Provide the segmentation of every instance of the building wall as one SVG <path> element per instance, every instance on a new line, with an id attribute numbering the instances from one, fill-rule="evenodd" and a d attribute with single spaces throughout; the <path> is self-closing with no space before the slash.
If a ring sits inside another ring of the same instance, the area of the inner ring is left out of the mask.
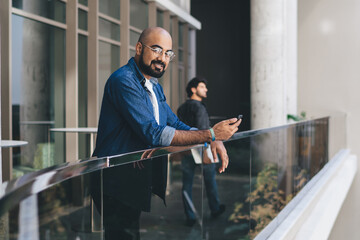
<path id="1" fill-rule="evenodd" d="M 326 113 L 340 118 L 335 127 L 335 131 L 330 133 L 330 141 L 346 137 L 346 146 L 359 157 L 360 151 L 360 142 L 357 137 L 360 132 L 360 109 L 358 105 L 360 101 L 359 91 L 360 87 L 360 32 L 359 28 L 360 16 L 360 1 L 352 0 L 303 0 L 298 2 L 298 103 L 298 111 L 305 111 L 308 117 L 315 117 Z M 360 210 L 358 202 L 360 198 L 359 187 L 360 179 L 358 174 L 335 224 L 330 239 L 358 239 L 360 234 L 358 226 L 360 225 Z M 342 119 L 341 115 L 345 116 L 346 128 L 341 125 Z M 331 149 L 329 154 L 334 154 L 335 149 Z M 341 128 L 336 129 L 337 125 Z"/>
<path id="2" fill-rule="evenodd" d="M 360 58 L 360 32 L 359 28 L 360 16 L 360 2 L 355 0 L 346 0 L 342 1 L 334 0 L 303 0 L 298 2 L 299 17 L 298 24 L 298 111 L 305 111 L 309 117 L 315 117 L 321 114 L 345 114 L 347 127 L 346 130 L 346 137 L 347 147 L 351 148 L 352 152 L 359 156 L 360 152 L 360 141 L 358 141 L 358 134 L 360 131 L 360 109 L 358 105 L 360 101 L 360 96 L 358 92 L 360 88 L 360 70 L 359 66 Z"/>

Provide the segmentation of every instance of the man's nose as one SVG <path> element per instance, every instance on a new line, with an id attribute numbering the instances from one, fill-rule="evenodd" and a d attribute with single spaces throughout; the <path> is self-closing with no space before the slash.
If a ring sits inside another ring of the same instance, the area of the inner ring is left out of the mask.
<path id="1" fill-rule="evenodd" d="M 161 55 L 159 54 L 157 58 L 157 60 L 161 60 L 164 64 L 165 63 L 167 59 L 166 58 L 165 52 L 164 51 Z"/>

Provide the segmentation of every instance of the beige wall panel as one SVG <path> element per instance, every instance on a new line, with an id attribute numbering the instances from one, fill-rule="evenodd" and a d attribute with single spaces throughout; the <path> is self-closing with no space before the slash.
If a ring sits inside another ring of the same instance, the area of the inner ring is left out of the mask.
<path id="1" fill-rule="evenodd" d="M 157 12 L 156 3 L 154 2 L 149 2 L 148 5 L 148 18 L 149 16 L 148 23 L 148 27 L 156 27 L 157 25 Z"/>
<path id="2" fill-rule="evenodd" d="M 99 111 L 98 106 L 98 97 L 99 99 L 98 92 L 98 60 L 99 56 L 98 41 L 97 32 L 98 34 L 98 1 L 89 1 L 88 24 L 89 37 L 88 38 L 88 105 L 87 103 L 88 112 L 87 127 L 97 127 Z"/>
<path id="3" fill-rule="evenodd" d="M 77 31 L 78 21 L 78 16 L 77 1 L 69 1 L 66 5 L 66 23 L 72 23 L 67 25 L 66 40 L 66 107 L 66 127 L 78 127 L 78 35 Z M 70 162 L 74 161 L 78 159 L 78 134 L 70 133 L 66 133 L 66 161 Z"/>
<path id="4" fill-rule="evenodd" d="M 163 85 L 162 85 L 167 101 L 170 107 L 171 105 L 171 79 L 170 74 L 171 74 L 169 66 L 165 72 L 165 73 L 163 76 Z M 170 12 L 168 11 L 164 11 L 163 18 L 163 28 L 170 32 Z"/>
<path id="5" fill-rule="evenodd" d="M 120 40 L 121 44 L 120 53 L 120 66 L 126 65 L 130 57 L 129 50 L 130 41 L 129 37 L 130 33 L 129 34 L 130 18 L 130 0 L 121 0 L 120 5 L 121 31 Z"/>
<path id="6" fill-rule="evenodd" d="M 176 55 L 175 59 L 169 64 L 172 64 L 172 71 L 171 96 L 171 107 L 174 112 L 176 112 L 178 107 L 179 107 L 179 93 L 178 89 L 179 83 L 178 85 L 179 79 L 178 58 L 178 46 L 179 46 L 178 42 L 179 36 L 178 32 L 179 30 L 178 22 L 178 17 L 173 17 L 172 20 L 172 31 L 173 49 Z"/>
<path id="7" fill-rule="evenodd" d="M 303 0 L 298 2 L 299 11 L 298 22 L 298 79 L 298 111 L 306 111 L 309 117 L 327 114 L 335 115 L 341 120 L 341 115 L 346 115 L 346 128 L 341 127 L 341 121 L 336 121 L 339 127 L 335 126 L 335 132 L 330 132 L 331 138 L 343 138 L 345 129 L 347 146 L 358 156 L 360 156 L 360 142 L 358 138 L 360 131 L 360 110 L 359 106 L 360 100 L 359 90 L 360 86 L 360 32 L 359 28 L 360 16 L 360 2 L 355 0 Z M 360 234 L 360 210 L 359 206 L 360 192 L 360 183 L 359 174 L 357 174 L 356 180 L 335 224 L 330 239 L 357 239 Z M 337 149 L 330 149 L 332 156 Z"/>

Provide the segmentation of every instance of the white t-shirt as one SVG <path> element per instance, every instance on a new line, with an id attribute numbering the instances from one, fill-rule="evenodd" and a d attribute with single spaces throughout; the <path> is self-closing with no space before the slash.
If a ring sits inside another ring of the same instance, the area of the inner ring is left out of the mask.
<path id="1" fill-rule="evenodd" d="M 150 91 L 151 94 L 149 95 L 152 103 L 153 107 L 154 116 L 158 124 L 159 124 L 159 111 L 158 102 L 155 94 L 153 90 L 153 85 L 149 80 L 145 78 L 145 84 L 146 88 Z"/>

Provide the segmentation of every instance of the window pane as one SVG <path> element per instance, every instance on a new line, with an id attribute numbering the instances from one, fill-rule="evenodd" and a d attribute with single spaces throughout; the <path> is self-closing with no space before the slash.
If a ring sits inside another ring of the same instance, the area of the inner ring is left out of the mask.
<path id="1" fill-rule="evenodd" d="M 67 22 L 66 21 L 66 5 L 64 2 L 57 0 L 49 0 L 45 1 L 41 0 L 31 0 L 33 1 L 25 0 L 12 0 L 12 5 L 14 8 L 18 8 L 30 13 L 31 13 L 47 18 L 63 23 Z"/>
<path id="2" fill-rule="evenodd" d="M 79 107 L 78 109 L 79 113 L 79 127 L 86 127 L 87 123 L 87 69 L 87 37 L 79 34 L 78 39 L 79 42 L 78 47 L 78 82 L 79 86 L 78 89 L 79 93 L 78 95 L 79 101 L 78 99 Z"/>
<path id="3" fill-rule="evenodd" d="M 129 49 L 130 57 L 134 57 L 136 53 L 136 51 L 132 49 Z"/>
<path id="4" fill-rule="evenodd" d="M 182 62 L 183 60 L 183 50 L 180 50 L 179 48 L 178 52 L 178 56 L 179 62 Z"/>
<path id="5" fill-rule="evenodd" d="M 100 110 L 102 100 L 104 87 L 107 80 L 111 74 L 113 72 L 117 69 L 119 68 L 120 62 L 120 47 L 107 43 L 100 41 L 99 44 L 99 91 L 99 108 Z"/>
<path id="6" fill-rule="evenodd" d="M 79 17 L 78 24 L 78 28 L 84 30 L 86 30 L 86 32 L 88 28 L 87 23 L 88 22 L 87 19 L 87 12 L 80 9 L 79 8 L 78 15 L 78 19 Z"/>
<path id="7" fill-rule="evenodd" d="M 118 41 L 120 41 L 120 25 L 110 22 L 102 18 L 99 18 L 99 32 L 100 36 L 101 36 L 112 39 Z"/>
<path id="8" fill-rule="evenodd" d="M 183 47 L 183 33 L 184 29 L 183 24 L 179 23 L 179 36 L 178 34 L 179 38 L 178 41 L 179 39 L 179 47 Z"/>
<path id="9" fill-rule="evenodd" d="M 179 68 L 178 76 L 179 78 L 178 86 L 179 92 L 179 102 L 182 103 L 184 102 L 184 82 L 185 82 L 183 78 L 184 76 L 183 71 L 184 73 L 183 68 Z"/>
<path id="10" fill-rule="evenodd" d="M 157 11 L 157 26 L 162 27 L 163 27 L 163 12 L 161 11 Z"/>
<path id="11" fill-rule="evenodd" d="M 137 28 L 142 30 L 148 27 L 148 8 L 147 3 L 141 0 L 130 0 L 130 25 Z"/>
<path id="12" fill-rule="evenodd" d="M 26 140 L 29 144 L 21 148 L 14 148 L 13 160 L 14 170 L 14 177 L 20 176 L 27 172 L 47 167 L 64 162 L 64 137 L 62 134 L 49 136 L 49 127 L 65 127 L 65 32 L 64 30 L 31 20 L 16 15 L 12 15 L 12 95 L 13 120 L 13 140 Z"/>
<path id="13" fill-rule="evenodd" d="M 78 93 L 78 104 L 79 127 L 87 127 L 87 37 L 82 35 L 78 35 Z M 79 142 L 79 159 L 85 159 L 89 157 L 91 153 L 90 152 L 88 140 L 89 134 L 78 134 Z"/>
<path id="14" fill-rule="evenodd" d="M 118 0 L 103 0 L 99 1 L 99 11 L 104 14 L 109 16 L 120 20 L 120 1 Z"/>
<path id="15" fill-rule="evenodd" d="M 138 41 L 139 37 L 140 37 L 140 33 L 135 32 L 131 30 L 130 31 L 130 44 L 131 46 L 135 46 Z"/>

